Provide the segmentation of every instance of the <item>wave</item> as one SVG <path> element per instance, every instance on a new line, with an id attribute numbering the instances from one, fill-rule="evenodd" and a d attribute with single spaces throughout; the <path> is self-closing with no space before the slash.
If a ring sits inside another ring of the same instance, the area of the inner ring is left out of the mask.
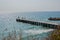
<path id="1" fill-rule="evenodd" d="M 24 30 L 25 33 L 36 35 L 34 34 L 40 34 L 48 32 L 53 31 L 53 29 L 43 29 L 45 30 L 41 29 L 43 30 L 39 29 L 37 30 L 35 29 L 32 29 L 28 30 Z"/>

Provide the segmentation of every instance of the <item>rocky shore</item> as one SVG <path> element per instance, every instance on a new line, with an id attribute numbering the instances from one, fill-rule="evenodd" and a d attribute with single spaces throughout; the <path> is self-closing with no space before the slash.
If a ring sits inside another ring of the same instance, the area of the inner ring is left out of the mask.
<path id="1" fill-rule="evenodd" d="M 60 40 L 60 30 L 59 29 L 55 29 L 48 38 L 45 39 L 47 40 Z"/>

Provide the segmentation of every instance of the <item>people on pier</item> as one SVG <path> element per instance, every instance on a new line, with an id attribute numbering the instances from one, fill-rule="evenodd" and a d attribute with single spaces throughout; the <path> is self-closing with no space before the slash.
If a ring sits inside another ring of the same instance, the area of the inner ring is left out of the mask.
<path id="1" fill-rule="evenodd" d="M 19 16 L 18 17 L 19 19 Z"/>
<path id="2" fill-rule="evenodd" d="M 25 19 L 27 18 L 21 17 L 21 19 Z M 18 15 L 18 20 L 20 18 Z"/>

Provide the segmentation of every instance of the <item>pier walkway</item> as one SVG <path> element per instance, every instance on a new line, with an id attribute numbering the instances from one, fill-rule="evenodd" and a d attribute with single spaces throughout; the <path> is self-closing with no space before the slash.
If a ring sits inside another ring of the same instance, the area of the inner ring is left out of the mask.
<path id="1" fill-rule="evenodd" d="M 50 22 L 39 21 L 33 20 L 21 19 L 16 19 L 17 22 L 21 22 L 30 24 L 39 26 L 48 27 L 49 28 L 60 29 L 60 24 L 56 23 Z"/>

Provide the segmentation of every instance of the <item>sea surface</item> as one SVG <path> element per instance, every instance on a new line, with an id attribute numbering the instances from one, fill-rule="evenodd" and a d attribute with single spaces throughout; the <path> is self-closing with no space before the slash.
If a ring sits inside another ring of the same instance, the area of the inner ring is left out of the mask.
<path id="1" fill-rule="evenodd" d="M 45 38 L 49 36 L 48 35 L 51 33 L 49 32 L 54 30 L 50 28 L 46 28 L 42 26 L 37 26 L 33 25 L 20 22 L 18 22 L 17 23 L 16 18 L 18 18 L 18 15 L 21 19 L 23 16 L 24 19 L 31 20 L 42 21 L 47 22 L 51 22 L 60 24 L 60 21 L 49 21 L 48 18 L 51 17 L 60 17 L 60 12 L 22 12 L 18 13 L 12 13 L 0 14 L 0 40 L 3 38 L 2 35 L 7 36 L 9 32 L 11 32 L 15 30 L 17 33 L 16 32 L 17 36 L 19 32 L 22 31 L 22 37 L 25 38 L 30 35 L 35 36 L 37 37 L 38 36 L 41 38 Z M 36 35 L 37 35 L 37 36 L 36 36 Z"/>

